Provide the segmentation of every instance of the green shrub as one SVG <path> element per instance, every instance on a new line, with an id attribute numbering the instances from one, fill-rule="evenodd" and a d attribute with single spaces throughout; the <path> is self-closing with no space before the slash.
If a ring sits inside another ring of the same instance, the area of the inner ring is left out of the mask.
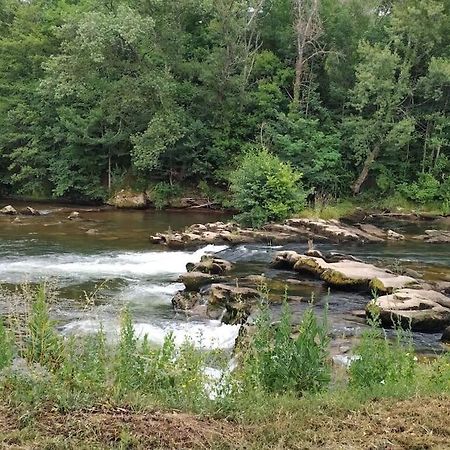
<path id="1" fill-rule="evenodd" d="M 12 334 L 9 329 L 6 328 L 4 324 L 2 319 L 0 319 L 0 370 L 10 365 L 13 359 L 14 351 L 14 342 Z"/>
<path id="2" fill-rule="evenodd" d="M 36 291 L 35 296 L 32 300 L 30 316 L 27 324 L 25 353 L 24 356 L 30 362 L 38 363 L 44 366 L 51 368 L 59 366 L 63 356 L 62 350 L 63 348 L 63 343 L 61 338 L 57 333 L 55 329 L 55 323 L 50 319 L 47 301 L 46 285 L 41 285 Z"/>
<path id="3" fill-rule="evenodd" d="M 289 306 L 285 302 L 279 324 L 271 324 L 270 315 L 268 307 L 263 305 L 259 316 L 256 322 L 256 331 L 245 359 L 244 368 L 247 383 L 251 388 L 260 387 L 268 392 L 301 394 L 305 392 L 318 392 L 327 386 L 330 381 L 331 370 L 328 359 L 328 348 L 329 340 L 327 332 L 326 316 L 322 323 L 319 322 L 312 308 L 308 308 L 304 314 L 298 329 L 294 330 L 292 326 L 292 316 Z"/>
<path id="4" fill-rule="evenodd" d="M 379 327 L 379 323 L 376 317 L 371 323 L 371 329 L 363 334 L 359 343 L 356 347 L 354 351 L 357 357 L 352 363 L 349 370 L 350 378 L 350 384 L 356 387 L 363 388 L 372 388 L 378 386 L 389 386 L 400 382 L 406 386 L 411 386 L 415 378 L 416 372 L 417 361 L 409 334 L 398 327 L 396 331 L 396 338 L 393 342 L 387 338 L 383 330 Z"/>
<path id="5" fill-rule="evenodd" d="M 400 186 L 400 191 L 406 198 L 422 204 L 428 203 L 437 200 L 439 196 L 440 192 L 440 184 L 438 180 L 431 174 L 426 173 L 420 175 L 418 181 L 408 184 L 404 184 Z"/>
<path id="6" fill-rule="evenodd" d="M 173 199 L 179 197 L 181 194 L 181 188 L 177 185 L 173 185 L 169 183 L 165 182 L 159 182 L 152 188 L 151 193 L 151 198 L 157 210 L 158 209 L 162 209 L 168 206 Z"/>
<path id="7" fill-rule="evenodd" d="M 266 148 L 250 152 L 245 155 L 239 168 L 232 173 L 230 179 L 230 186 L 233 197 L 233 204 L 241 213 L 236 219 L 245 224 L 258 227 L 269 221 L 277 221 L 285 219 L 293 213 L 301 210 L 305 204 L 305 193 L 300 182 L 301 174 L 293 169 L 289 164 L 283 162 L 277 157 L 271 154 Z"/>

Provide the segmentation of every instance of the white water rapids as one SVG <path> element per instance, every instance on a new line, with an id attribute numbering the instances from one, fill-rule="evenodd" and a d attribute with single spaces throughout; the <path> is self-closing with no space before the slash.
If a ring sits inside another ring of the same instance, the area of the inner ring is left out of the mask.
<path id="1" fill-rule="evenodd" d="M 85 283 L 92 286 L 107 279 L 105 285 L 115 280 L 118 284 L 109 296 L 108 301 L 122 305 L 129 304 L 133 315 L 136 334 L 141 337 L 147 336 L 148 340 L 157 345 L 162 344 L 166 335 L 172 333 L 177 345 L 181 345 L 185 340 L 191 340 L 198 348 L 211 349 L 217 348 L 232 349 L 239 330 L 239 326 L 226 325 L 214 320 L 190 320 L 185 317 L 174 317 L 171 308 L 171 297 L 184 286 L 176 281 L 179 275 L 185 271 L 187 262 L 198 262 L 203 255 L 224 250 L 226 246 L 208 245 L 194 252 L 180 251 L 124 251 L 102 252 L 92 254 L 62 253 L 26 256 L 10 254 L 0 257 L 0 283 L 14 284 L 27 283 L 37 283 L 47 280 L 53 280 L 60 286 L 68 288 Z M 102 305 L 85 311 L 70 319 L 59 328 L 64 335 L 95 333 L 101 326 L 107 335 L 113 339 L 118 335 L 119 327 L 118 313 L 120 308 L 108 308 L 112 305 Z"/>

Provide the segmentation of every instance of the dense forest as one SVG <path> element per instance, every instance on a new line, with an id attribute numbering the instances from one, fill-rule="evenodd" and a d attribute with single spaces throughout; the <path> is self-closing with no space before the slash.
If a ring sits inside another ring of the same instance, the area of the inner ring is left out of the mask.
<path id="1" fill-rule="evenodd" d="M 167 189 L 194 186 L 200 189 L 228 189 L 231 174 L 249 152 L 265 149 L 263 155 L 275 156 L 300 173 L 306 190 L 334 199 L 359 195 L 376 198 L 398 195 L 419 203 L 434 201 L 450 207 L 450 0 L 0 0 L 0 192 L 39 198 L 104 199 L 114 190 L 128 185 L 142 191 L 155 184 Z"/>

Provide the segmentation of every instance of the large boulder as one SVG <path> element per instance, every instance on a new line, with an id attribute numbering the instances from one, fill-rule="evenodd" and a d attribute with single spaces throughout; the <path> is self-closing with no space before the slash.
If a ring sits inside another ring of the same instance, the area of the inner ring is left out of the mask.
<path id="1" fill-rule="evenodd" d="M 444 330 L 446 326 L 450 325 L 450 298 L 441 293 L 431 290 L 405 289 L 401 289 L 389 295 L 382 296 L 373 301 L 368 304 L 367 309 L 368 313 L 373 314 L 374 312 L 379 315 L 384 326 L 391 326 L 400 324 L 406 328 L 410 327 L 413 331 L 432 332 L 438 332 Z"/>
<path id="2" fill-rule="evenodd" d="M 144 192 L 136 192 L 129 190 L 122 189 L 113 196 L 107 203 L 112 206 L 122 209 L 143 209 L 147 207 L 149 203 L 149 200 L 147 196 Z"/>
<path id="3" fill-rule="evenodd" d="M 364 263 L 359 261 L 345 259 L 337 262 L 329 263 L 323 259 L 304 255 L 300 255 L 295 252 L 281 252 L 276 255 L 274 262 L 275 267 L 288 267 L 294 261 L 293 269 L 298 272 L 306 272 L 316 277 L 321 279 L 331 286 L 342 288 L 374 289 L 381 293 L 386 293 L 391 292 L 395 289 L 402 288 L 416 284 L 418 281 L 411 277 L 401 275 L 397 275 L 387 270 L 379 268 L 371 264 Z"/>
<path id="4" fill-rule="evenodd" d="M 201 302 L 202 296 L 197 292 L 184 291 L 180 291 L 175 294 L 172 300 L 172 305 L 175 310 L 185 311 L 193 309 L 197 304 Z"/>
<path id="5" fill-rule="evenodd" d="M 16 209 L 11 205 L 8 205 L 0 209 L 0 214 L 7 215 L 17 215 L 18 213 Z"/>
<path id="6" fill-rule="evenodd" d="M 221 312 L 221 318 L 224 323 L 233 324 L 244 323 L 257 303 L 260 297 L 260 293 L 255 289 L 244 287 L 240 287 L 222 284 L 212 284 L 209 292 L 207 309 L 209 317 L 217 316 L 217 311 Z"/>

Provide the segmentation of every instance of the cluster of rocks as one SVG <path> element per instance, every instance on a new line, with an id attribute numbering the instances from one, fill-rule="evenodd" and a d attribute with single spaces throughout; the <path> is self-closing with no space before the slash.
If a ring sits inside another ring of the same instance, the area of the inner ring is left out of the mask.
<path id="1" fill-rule="evenodd" d="M 202 316 L 212 319 L 220 319 L 225 323 L 232 324 L 244 322 L 259 297 L 258 290 L 247 287 L 242 287 L 225 283 L 230 279 L 225 275 L 232 270 L 232 264 L 222 259 L 207 255 L 202 257 L 200 263 L 187 265 L 187 271 L 178 278 L 185 286 L 184 290 L 177 293 L 171 301 L 175 310 L 187 312 L 192 315 Z"/>
<path id="2" fill-rule="evenodd" d="M 434 332 L 442 332 L 450 323 L 450 298 L 442 292 L 432 289 L 430 285 L 409 276 L 399 275 L 388 270 L 384 269 L 352 259 L 346 259 L 336 262 L 330 262 L 333 258 L 323 257 L 315 251 L 315 256 L 302 255 L 292 251 L 284 251 L 277 254 L 272 264 L 274 268 L 285 269 L 290 269 L 300 273 L 307 273 L 319 278 L 329 285 L 341 289 L 355 289 L 364 290 L 369 293 L 375 292 L 382 295 L 367 303 L 366 311 L 368 315 L 378 315 L 383 325 L 388 327 L 400 324 L 405 327 L 410 327 L 413 331 Z"/>
<path id="3" fill-rule="evenodd" d="M 434 229 L 430 230 L 425 230 L 424 234 L 423 235 L 415 236 L 414 239 L 421 240 L 430 243 L 450 243 L 450 231 L 442 230 L 437 230 Z"/>
<path id="4" fill-rule="evenodd" d="M 361 224 L 357 226 L 351 226 L 336 220 L 329 220 L 297 218 L 287 220 L 282 224 L 269 224 L 258 230 L 250 228 L 241 227 L 233 222 L 218 222 L 203 224 L 195 224 L 180 232 L 157 233 L 149 238 L 152 243 L 165 245 L 171 248 L 179 248 L 207 244 L 238 244 L 249 243 L 280 244 L 303 241 L 313 239 L 318 242 L 331 242 L 335 243 L 348 242 L 380 242 L 390 239 L 404 239 L 403 236 L 390 230 L 385 231 L 377 227 Z"/>
<path id="5" fill-rule="evenodd" d="M 35 216 L 39 216 L 40 212 L 32 207 L 28 206 L 25 208 L 18 210 L 11 205 L 8 205 L 0 209 L 0 215 L 18 216 L 19 215 Z"/>

